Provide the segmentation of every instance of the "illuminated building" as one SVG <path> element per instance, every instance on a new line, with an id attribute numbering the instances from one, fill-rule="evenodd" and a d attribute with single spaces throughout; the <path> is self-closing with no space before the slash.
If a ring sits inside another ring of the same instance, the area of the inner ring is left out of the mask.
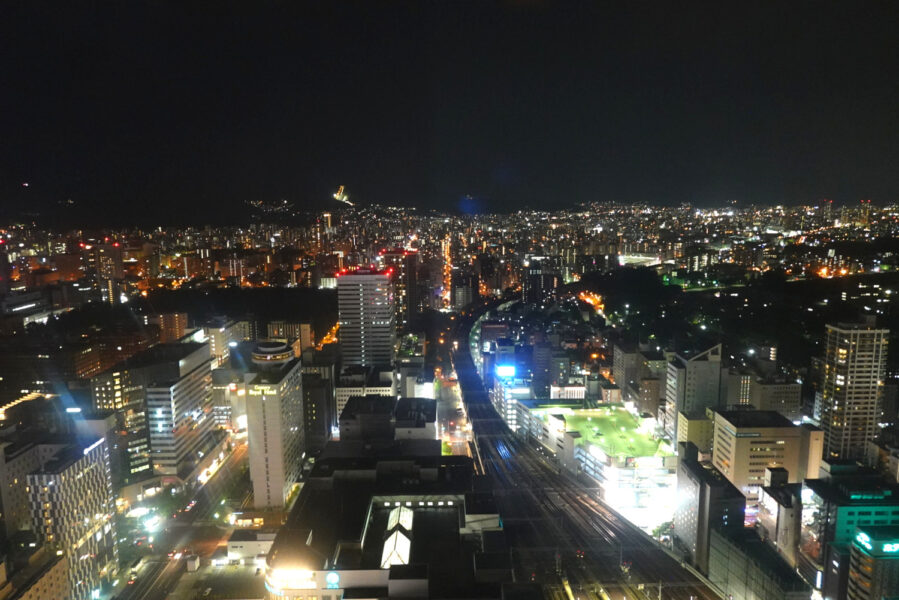
<path id="1" fill-rule="evenodd" d="M 855 537 L 851 545 L 850 564 L 847 591 L 847 600 L 878 600 L 889 597 L 894 597 L 899 591 L 899 526 L 874 526 L 866 525 L 857 527 Z"/>
<path id="2" fill-rule="evenodd" d="M 118 448 L 111 451 L 123 455 L 112 462 L 123 465 L 124 473 L 115 473 L 116 483 L 147 474 L 152 467 L 150 455 L 147 406 L 148 388 L 156 382 L 168 381 L 180 377 L 182 361 L 190 360 L 195 353 L 208 353 L 208 345 L 193 342 L 187 343 L 158 344 L 119 363 L 107 371 L 90 379 L 93 409 L 98 412 L 113 411 L 116 415 L 122 431 L 127 433 L 117 441 Z"/>
<path id="3" fill-rule="evenodd" d="M 849 571 L 850 546 L 859 526 L 899 526 L 899 487 L 884 484 L 877 472 L 862 468 L 853 462 L 822 463 L 821 478 L 804 480 L 801 493 L 802 511 L 799 547 L 799 573 L 821 592 L 824 600 L 838 600 L 846 597 L 847 575 Z"/>
<path id="4" fill-rule="evenodd" d="M 495 368 L 494 386 L 490 391 L 490 397 L 493 405 L 497 412 L 513 432 L 518 429 L 518 401 L 530 399 L 532 395 L 529 379 L 516 377 L 517 367 L 513 364 L 498 364 Z"/>
<path id="5" fill-rule="evenodd" d="M 299 479 L 304 450 L 303 405 L 301 362 L 287 345 L 277 342 L 260 342 L 252 356 L 252 368 L 244 378 L 247 390 L 246 406 L 250 475 L 253 485 L 255 508 L 282 508 L 291 490 Z"/>
<path id="6" fill-rule="evenodd" d="M 170 343 L 178 341 L 187 334 L 188 317 L 187 313 L 173 312 L 175 313 L 164 313 L 148 316 L 145 320 L 147 324 L 155 324 L 159 326 L 160 330 L 160 343 Z"/>
<path id="7" fill-rule="evenodd" d="M 210 449 L 214 420 L 211 390 L 211 358 L 208 344 L 191 343 L 186 345 L 188 351 L 177 363 L 177 371 L 165 379 L 155 380 L 146 387 L 146 405 L 151 453 L 151 461 L 155 474 L 176 475 L 184 479 Z"/>
<path id="8" fill-rule="evenodd" d="M 288 322 L 281 320 L 270 321 L 267 326 L 268 339 L 289 342 L 299 340 L 300 350 L 304 351 L 315 346 L 315 337 L 313 333 L 312 324 L 308 322 Z"/>
<path id="9" fill-rule="evenodd" d="M 549 257 L 542 257 L 536 256 L 524 262 L 524 271 L 522 291 L 522 299 L 527 304 L 539 304 L 562 283 L 562 278 L 557 268 L 552 264 L 553 260 Z"/>
<path id="10" fill-rule="evenodd" d="M 867 443 L 873 440 L 878 431 L 877 425 L 881 415 L 881 404 L 886 364 L 888 330 L 875 328 L 867 325 L 841 324 L 826 326 L 825 356 L 821 389 L 821 413 L 820 426 L 824 430 L 825 457 L 850 459 L 864 457 Z"/>
<path id="11" fill-rule="evenodd" d="M 649 530 L 670 519 L 676 505 L 676 475 L 677 457 L 667 443 L 652 436 L 653 419 L 639 419 L 622 407 L 612 406 L 595 409 L 578 409 L 578 405 L 542 404 L 535 400 L 517 399 L 515 403 L 517 413 L 515 430 L 521 435 L 533 438 L 555 456 L 561 466 L 573 473 L 584 474 L 596 481 L 604 501 L 637 526 Z"/>
<path id="12" fill-rule="evenodd" d="M 394 359 L 396 332 L 396 320 L 393 290 L 391 280 L 391 273 L 369 270 L 358 270 L 353 272 L 339 275 L 338 283 L 339 336 L 342 352 L 343 364 L 347 366 L 392 366 Z"/>
<path id="13" fill-rule="evenodd" d="M 736 487 L 747 497 L 747 520 L 753 522 L 758 503 L 759 491 L 764 484 L 766 469 L 780 467 L 787 470 L 789 483 L 797 483 L 808 468 L 809 456 L 803 456 L 803 449 L 814 447 L 803 443 L 802 437 L 805 431 L 778 413 L 771 411 L 756 411 L 743 410 L 717 412 L 714 417 L 713 465 Z"/>
<path id="14" fill-rule="evenodd" d="M 117 543 L 114 517 L 114 503 L 109 470 L 109 460 L 106 441 L 101 438 L 84 447 L 75 444 L 61 449 L 37 470 L 27 476 L 34 531 L 42 543 L 62 552 L 68 563 L 70 591 L 68 598 L 74 600 L 88 600 L 96 597 L 102 584 L 112 582 L 118 568 Z"/>
<path id="15" fill-rule="evenodd" d="M 391 275 L 394 286 L 394 301 L 396 309 L 396 322 L 401 327 L 406 327 L 410 321 L 420 310 L 419 286 L 418 281 L 419 256 L 417 252 L 397 248 L 379 252 L 378 260 L 384 269 L 391 269 Z"/>
<path id="16" fill-rule="evenodd" d="M 227 361 L 230 354 L 231 344 L 235 341 L 237 328 L 237 323 L 224 317 L 217 317 L 212 319 L 203 326 L 203 338 L 197 341 L 208 341 L 213 360 L 213 366 L 218 367 L 224 365 Z"/>

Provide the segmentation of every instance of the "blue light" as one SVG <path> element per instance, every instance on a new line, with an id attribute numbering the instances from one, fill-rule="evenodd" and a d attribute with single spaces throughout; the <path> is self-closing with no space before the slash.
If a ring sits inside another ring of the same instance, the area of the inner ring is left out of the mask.
<path id="1" fill-rule="evenodd" d="M 515 377 L 516 371 L 516 367 L 513 365 L 497 365 L 495 372 L 498 377 Z"/>

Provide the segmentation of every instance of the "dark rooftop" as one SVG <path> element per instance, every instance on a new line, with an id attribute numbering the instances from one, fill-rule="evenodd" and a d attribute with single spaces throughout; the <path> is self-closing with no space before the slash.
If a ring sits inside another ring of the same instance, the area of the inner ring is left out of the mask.
<path id="1" fill-rule="evenodd" d="M 395 414 L 397 423 L 404 422 L 427 423 L 436 421 L 437 409 L 437 405 L 436 400 L 424 398 L 402 398 L 396 403 Z"/>
<path id="2" fill-rule="evenodd" d="M 739 411 L 719 411 L 718 414 L 732 425 L 739 428 L 792 428 L 796 426 L 788 419 L 777 411 L 748 410 L 746 411 L 741 410 Z"/>
<path id="3" fill-rule="evenodd" d="M 680 465 L 690 474 L 701 482 L 715 488 L 719 488 L 723 497 L 740 498 L 745 497 L 739 490 L 716 469 L 710 465 L 686 458 L 684 458 L 680 461 Z"/>
<path id="4" fill-rule="evenodd" d="M 398 401 L 392 396 L 383 396 L 370 394 L 363 396 L 352 396 L 348 399 L 339 420 L 354 419 L 361 415 L 379 415 L 392 414 Z"/>
<path id="5" fill-rule="evenodd" d="M 106 372 L 145 367 L 167 362 L 177 362 L 187 357 L 208 344 L 196 342 L 188 342 L 186 343 L 164 343 L 153 346 L 115 365 Z"/>

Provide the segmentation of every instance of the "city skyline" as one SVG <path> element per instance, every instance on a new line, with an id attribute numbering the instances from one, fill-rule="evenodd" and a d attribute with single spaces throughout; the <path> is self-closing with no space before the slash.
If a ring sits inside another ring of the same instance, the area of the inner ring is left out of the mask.
<path id="1" fill-rule="evenodd" d="M 211 10 L 178 9 L 166 4 L 133 3 L 116 11 L 59 9 L 29 2 L 4 6 L 2 24 L 4 88 L 0 113 L 6 142 L 0 156 L 0 194 L 5 211 L 17 216 L 36 211 L 79 224 L 94 218 L 112 224 L 142 222 L 150 211 L 164 224 L 206 213 L 210 222 L 226 222 L 249 201 L 289 202 L 306 211 L 332 208 L 334 189 L 343 184 L 357 202 L 470 212 L 553 209 L 594 201 L 671 205 L 800 204 L 831 198 L 840 206 L 866 198 L 885 205 L 896 199 L 895 166 L 899 160 L 896 113 L 899 60 L 892 50 L 896 5 L 797 4 L 683 9 L 672 5 L 593 7 L 534 2 L 517 4 L 395 4 L 376 8 L 360 4 L 230 5 Z"/>

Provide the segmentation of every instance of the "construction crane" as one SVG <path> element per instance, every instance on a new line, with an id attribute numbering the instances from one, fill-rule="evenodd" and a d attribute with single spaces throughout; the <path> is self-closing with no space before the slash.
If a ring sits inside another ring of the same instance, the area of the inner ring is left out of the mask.
<path id="1" fill-rule="evenodd" d="M 349 195 L 345 192 L 345 188 L 342 184 L 338 189 L 336 193 L 333 194 L 333 198 L 339 202 L 346 204 L 350 206 L 355 206 L 349 199 Z"/>

